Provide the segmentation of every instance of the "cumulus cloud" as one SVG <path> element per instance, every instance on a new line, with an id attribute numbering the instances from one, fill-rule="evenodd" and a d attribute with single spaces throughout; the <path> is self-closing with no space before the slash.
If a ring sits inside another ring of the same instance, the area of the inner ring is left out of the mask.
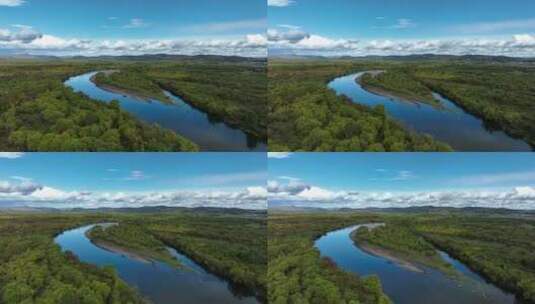
<path id="1" fill-rule="evenodd" d="M 294 4 L 296 2 L 292 0 L 268 0 L 268 6 L 277 7 L 286 7 Z"/>
<path id="2" fill-rule="evenodd" d="M 461 208 L 466 207 L 502 208 L 531 210 L 535 209 L 535 188 L 524 186 L 502 191 L 488 191 L 474 190 L 451 191 L 405 192 L 366 192 L 344 191 L 333 191 L 319 187 L 299 182 L 283 184 L 277 181 L 270 181 L 267 188 L 269 204 L 278 205 L 290 205 L 304 207 L 339 208 L 395 208 L 428 206 Z"/>
<path id="3" fill-rule="evenodd" d="M 35 40 L 41 38 L 43 35 L 39 32 L 33 29 L 32 27 L 23 25 L 11 25 L 16 30 L 4 29 L 0 29 L 0 43 L 4 42 L 7 43 L 17 43 L 26 44 L 30 43 Z"/>
<path id="4" fill-rule="evenodd" d="M 261 186 L 249 187 L 243 189 L 225 191 L 217 190 L 173 191 L 133 192 L 101 192 L 79 191 L 67 191 L 28 181 L 24 181 L 17 183 L 2 181 L 0 185 L 0 207 L 13 205 L 33 207 L 64 208 L 99 208 L 103 207 L 116 208 L 131 208 L 157 206 L 182 207 L 208 207 L 254 209 L 267 209 L 267 189 Z"/>
<path id="5" fill-rule="evenodd" d="M 267 39 L 264 35 L 258 34 L 247 35 L 242 38 L 224 39 L 212 39 L 174 40 L 170 39 L 162 40 L 102 40 L 80 39 L 67 39 L 46 34 L 38 34 L 22 29 L 16 33 L 5 30 L 0 30 L 0 51 L 4 49 L 12 52 L 21 52 L 42 55 L 57 55 L 61 56 L 74 55 L 96 56 L 101 55 L 129 55 L 158 54 L 162 53 L 169 54 L 192 55 L 204 54 L 261 57 L 267 57 Z"/>
<path id="6" fill-rule="evenodd" d="M 325 51 L 329 52 L 332 51 L 341 52 L 339 51 L 358 49 L 358 41 L 354 40 L 340 39 L 332 39 L 318 35 L 310 34 L 298 28 L 286 28 L 284 29 L 268 29 L 267 36 L 270 48 L 281 50 Z"/>
<path id="7" fill-rule="evenodd" d="M 469 55 L 473 54 L 484 55 L 497 55 L 521 57 L 530 57 L 535 55 L 535 35 L 529 34 L 519 34 L 503 39 L 494 38 L 446 39 L 431 39 L 395 40 L 381 39 L 361 41 L 354 39 L 331 38 L 308 33 L 298 28 L 289 28 L 287 29 L 269 29 L 267 34 L 269 49 L 277 53 L 284 53 L 306 55 L 314 55 L 337 56 L 345 55 L 356 56 L 379 55 L 400 55 L 423 54 Z M 405 28 L 415 26 L 409 19 L 399 19 L 396 28 Z"/>
<path id="8" fill-rule="evenodd" d="M 0 0 L 0 6 L 3 6 L 14 7 L 23 5 L 26 1 L 24 0 Z"/>
<path id="9" fill-rule="evenodd" d="M 267 33 L 267 37 L 269 41 L 275 42 L 284 41 L 291 43 L 296 43 L 304 39 L 310 38 L 310 34 L 307 33 L 299 29 L 295 28 L 290 28 L 289 30 L 282 32 L 276 29 L 268 29 Z"/>

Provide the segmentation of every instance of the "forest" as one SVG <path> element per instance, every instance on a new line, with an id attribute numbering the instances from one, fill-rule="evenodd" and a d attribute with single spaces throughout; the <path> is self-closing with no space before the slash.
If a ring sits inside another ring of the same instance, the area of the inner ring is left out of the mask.
<path id="1" fill-rule="evenodd" d="M 402 72 L 393 72 L 389 71 L 385 71 L 376 74 L 368 73 L 364 74 L 359 80 L 360 84 L 367 90 L 372 92 L 376 92 L 381 95 L 392 95 L 404 100 L 421 102 L 436 105 L 437 102 L 433 96 L 431 90 L 418 81 L 413 79 L 408 73 Z"/>
<path id="2" fill-rule="evenodd" d="M 138 57 L 110 57 L 59 59 L 20 59 L 0 60 L 0 151 L 159 151 L 163 152 L 180 151 L 199 151 L 199 146 L 179 134 L 156 125 L 143 122 L 121 109 L 118 102 L 104 103 L 92 99 L 65 86 L 63 82 L 70 77 L 93 71 L 109 71 L 97 74 L 93 80 L 101 86 L 126 91 L 145 98 L 153 98 L 169 102 L 162 90 L 166 90 L 180 97 L 193 106 L 207 113 L 212 121 L 222 121 L 245 132 L 260 141 L 266 141 L 267 126 L 266 93 L 267 80 L 265 59 L 255 59 L 227 57 L 142 56 Z"/>
<path id="3" fill-rule="evenodd" d="M 408 261 L 417 265 L 423 265 L 437 269 L 448 275 L 453 275 L 454 271 L 452 266 L 441 258 L 433 245 L 424 238 L 413 233 L 403 225 L 395 224 L 391 220 L 387 225 L 371 229 L 363 227 L 352 233 L 351 236 L 356 245 L 360 246 L 364 249 L 371 248 L 380 248 L 384 250 L 391 256 L 398 258 L 403 261 Z"/>
<path id="4" fill-rule="evenodd" d="M 382 69 L 386 67 L 387 63 L 365 62 L 340 59 L 334 60 L 293 60 L 275 59 L 270 61 L 268 71 L 268 113 L 269 117 L 268 136 L 269 151 L 366 151 L 373 152 L 396 151 L 452 151 L 447 144 L 438 142 L 430 136 L 409 131 L 390 117 L 383 106 L 373 108 L 350 101 L 347 97 L 339 96 L 327 87 L 328 82 L 336 77 L 360 71 Z"/>
<path id="5" fill-rule="evenodd" d="M 359 277 L 352 273 L 345 272 L 338 268 L 332 260 L 320 256 L 319 252 L 313 245 L 315 239 L 330 231 L 357 223 L 369 222 L 372 217 L 354 213 L 334 213 L 330 214 L 312 213 L 301 214 L 297 213 L 282 213 L 269 211 L 268 220 L 268 302 L 276 304 L 308 303 L 327 304 L 353 304 L 357 303 L 366 304 L 370 303 L 387 304 L 391 302 L 383 292 L 379 278 L 375 276 Z"/>
<path id="6" fill-rule="evenodd" d="M 119 224 L 105 229 L 113 229 L 110 233 L 97 229 L 90 232 L 90 237 L 125 246 L 133 250 L 151 254 L 160 252 L 161 244 L 173 247 L 215 274 L 227 278 L 241 291 L 256 296 L 262 301 L 266 293 L 266 219 L 265 212 L 211 209 L 165 209 L 164 211 L 150 210 L 139 211 L 129 210 L 102 213 L 97 211 L 74 212 L 0 213 L 0 304 L 23 303 L 85 304 L 112 303 L 145 303 L 141 296 L 121 279 L 112 267 L 98 267 L 81 262 L 74 254 L 68 251 L 63 253 L 52 239 L 63 231 L 92 223 L 114 222 Z"/>
<path id="7" fill-rule="evenodd" d="M 438 61 L 416 61 L 393 65 L 384 73 L 375 77 L 368 75 L 361 79 L 364 85 L 374 88 L 379 88 L 398 96 L 414 100 L 421 100 L 429 102 L 432 90 L 448 98 L 469 112 L 484 120 L 488 129 L 495 130 L 502 130 L 514 137 L 523 139 L 533 147 L 535 146 L 535 89 L 533 85 L 535 81 L 535 66 L 531 64 L 522 65 L 516 62 L 479 62 L 455 60 L 450 62 Z"/>
<path id="8" fill-rule="evenodd" d="M 172 61 L 168 60 L 152 62 L 137 62 L 123 66 L 114 73 L 99 73 L 94 80 L 100 86 L 114 88 L 127 91 L 144 98 L 153 98 L 165 102 L 169 100 L 163 93 L 162 89 L 166 90 L 181 98 L 193 106 L 209 114 L 212 119 L 222 121 L 247 133 L 263 141 L 266 140 L 267 125 L 266 94 L 267 80 L 265 59 L 244 59 L 238 60 L 213 59 L 204 59 Z"/>
<path id="9" fill-rule="evenodd" d="M 403 100 L 418 101 L 439 106 L 431 92 L 435 92 L 451 100 L 466 111 L 482 119 L 489 130 L 500 130 L 535 147 L 535 86 L 535 67 L 532 62 L 524 64 L 517 60 L 506 60 L 494 61 L 490 58 L 441 57 L 436 56 L 424 57 L 389 58 L 287 59 L 277 58 L 271 59 L 268 70 L 269 118 L 269 151 L 445 151 L 450 149 L 447 145 L 437 142 L 428 135 L 415 134 L 390 118 L 380 106 L 372 108 L 356 103 L 351 103 L 345 96 L 338 96 L 327 87 L 328 82 L 337 77 L 364 71 L 382 71 L 382 73 L 366 74 L 359 80 L 365 89 L 378 94 L 397 97 Z"/>
<path id="10" fill-rule="evenodd" d="M 371 231 L 362 228 L 351 235 L 358 245 L 361 242 L 385 249 L 418 264 L 438 269 L 448 275 L 454 275 L 453 271 L 436 253 L 436 249 L 442 250 L 500 288 L 513 293 L 523 303 L 535 303 L 535 221 L 535 214 L 488 209 L 457 209 L 449 208 L 421 209 L 417 208 L 409 210 L 401 209 L 372 212 L 355 210 L 335 211 L 301 211 L 297 212 L 285 211 L 270 211 L 269 217 L 268 256 L 268 292 L 270 303 L 353 303 L 386 303 L 386 298 L 381 296 L 380 280 L 373 277 L 375 289 L 365 289 L 367 279 L 344 272 L 326 258 L 320 256 L 318 251 L 313 246 L 313 241 L 329 231 L 364 223 L 385 223 L 385 226 L 376 228 Z"/>
<path id="11" fill-rule="evenodd" d="M 195 151 L 199 148 L 187 139 L 169 130 L 142 122 L 121 109 L 116 101 L 108 104 L 93 100 L 64 86 L 63 82 L 71 76 L 114 65 L 110 62 L 74 60 L 70 61 L 22 61 L 0 62 L 0 150 L 5 151 Z"/>

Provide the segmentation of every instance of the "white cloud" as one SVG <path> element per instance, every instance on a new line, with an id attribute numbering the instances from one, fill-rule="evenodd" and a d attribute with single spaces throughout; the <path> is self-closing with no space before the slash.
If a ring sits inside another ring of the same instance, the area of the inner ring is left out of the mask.
<path id="1" fill-rule="evenodd" d="M 445 207 L 478 207 L 535 210 L 535 187 L 524 186 L 512 188 L 508 190 L 484 190 L 440 191 L 400 192 L 375 192 L 333 191 L 299 182 L 283 184 L 276 181 L 268 181 L 268 204 L 279 205 L 289 205 L 305 207 L 338 208 L 395 208 L 428 206 Z"/>
<path id="2" fill-rule="evenodd" d="M 330 56 L 340 56 L 344 55 L 355 56 L 380 55 L 380 56 L 422 54 L 467 55 L 498 55 L 520 57 L 533 57 L 535 53 L 535 35 L 527 34 L 520 34 L 514 35 L 509 38 L 494 38 L 490 39 L 484 38 L 437 39 L 403 40 L 366 40 L 360 41 L 353 39 L 330 38 L 308 33 L 300 29 L 289 29 L 284 31 L 277 29 L 268 29 L 269 50 L 279 54 L 319 55 Z M 399 22 L 398 27 L 410 26 L 410 22 Z"/>
<path id="3" fill-rule="evenodd" d="M 123 28 L 128 29 L 132 29 L 148 27 L 150 24 L 144 21 L 143 19 L 139 18 L 132 18 L 129 23 L 123 26 Z"/>
<path id="4" fill-rule="evenodd" d="M 198 55 L 203 54 L 237 56 L 262 57 L 267 57 L 267 38 L 259 34 L 246 35 L 242 38 L 222 39 L 164 40 L 101 40 L 79 39 L 66 39 L 46 34 L 30 36 L 26 33 L 24 37 L 20 34 L 16 40 L 14 34 L 0 29 L 0 51 L 4 49 L 15 53 L 26 53 L 38 55 L 55 55 L 62 56 L 81 55 L 88 56 L 111 55 L 137 55 L 166 53 L 164 54 Z"/>
<path id="5" fill-rule="evenodd" d="M 0 152 L 0 158 L 15 159 L 19 158 L 25 155 L 21 152 Z"/>
<path id="6" fill-rule="evenodd" d="M 5 6 L 14 7 L 23 5 L 26 1 L 24 0 L 0 0 L 0 6 Z"/>
<path id="7" fill-rule="evenodd" d="M 288 158 L 293 154 L 289 152 L 268 152 L 267 155 L 268 158 L 275 159 L 283 159 Z"/>
<path id="8" fill-rule="evenodd" d="M 247 187 L 243 189 L 223 191 L 219 190 L 171 191 L 131 192 L 100 192 L 78 191 L 67 191 L 27 181 L 15 183 L 0 181 L 0 206 L 19 206 L 61 208 L 97 208 L 104 207 L 117 208 L 130 207 L 134 208 L 148 206 L 191 207 L 209 207 L 255 209 L 267 209 L 267 189 L 260 186 Z"/>
<path id="9" fill-rule="evenodd" d="M 8 29 L 0 29 L 0 43 L 21 43 L 23 44 L 30 43 L 35 40 L 41 38 L 43 35 L 31 27 L 26 25 L 15 24 L 11 26 L 17 30 L 13 31 Z"/>
<path id="10" fill-rule="evenodd" d="M 277 7 L 284 7 L 289 6 L 295 4 L 295 1 L 291 0 L 268 0 L 268 6 Z"/>

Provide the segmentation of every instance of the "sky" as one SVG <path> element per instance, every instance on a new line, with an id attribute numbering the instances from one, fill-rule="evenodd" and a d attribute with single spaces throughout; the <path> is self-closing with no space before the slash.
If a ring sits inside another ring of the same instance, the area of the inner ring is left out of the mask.
<path id="1" fill-rule="evenodd" d="M 221 55 L 266 56 L 266 0 L 150 0 L 101 0 L 83 1 L 61 0 L 0 0 L 0 54 L 13 54 L 84 55 L 88 56 L 157 53 L 180 54 L 217 54 Z"/>
<path id="2" fill-rule="evenodd" d="M 366 55 L 402 55 L 428 53 L 460 55 L 469 54 L 500 55 L 528 57 L 535 57 L 535 1 L 517 0 L 458 0 L 440 1 L 418 0 L 334 0 L 330 1 L 318 0 L 268 0 L 268 37 L 270 54 L 296 54 L 332 56 L 341 55 L 361 56 Z"/>
<path id="3" fill-rule="evenodd" d="M 184 207 L 229 207 L 247 209 L 265 209 L 267 196 L 266 188 L 267 170 L 267 161 L 264 153 L 0 153 L 0 208 L 26 207 L 75 208 L 165 206 Z"/>
<path id="4" fill-rule="evenodd" d="M 412 206 L 473 207 L 521 209 L 535 210 L 535 155 L 530 153 L 341 153 L 269 153 L 268 168 L 269 176 L 267 185 L 269 206 L 286 205 L 327 208 L 407 207 Z"/>

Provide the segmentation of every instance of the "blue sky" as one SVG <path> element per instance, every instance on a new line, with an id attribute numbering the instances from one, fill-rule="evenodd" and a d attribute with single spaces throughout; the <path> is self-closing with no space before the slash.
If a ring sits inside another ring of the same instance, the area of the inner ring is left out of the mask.
<path id="1" fill-rule="evenodd" d="M 270 201 L 309 204 L 316 206 L 376 206 L 396 206 L 436 204 L 442 206 L 472 206 L 522 208 L 535 209 L 535 155 L 528 153 L 394 153 L 387 154 L 349 153 L 293 153 L 276 157 L 272 154 L 268 161 Z"/>
<path id="2" fill-rule="evenodd" d="M 24 153 L 0 153 L 0 206 L 22 202 L 27 205 L 36 206 L 81 206 L 128 206 L 131 201 L 133 207 L 152 205 L 190 206 L 195 204 L 226 207 L 226 202 L 232 206 L 253 207 L 265 204 L 265 186 L 267 175 L 267 161 L 264 153 Z M 124 195 L 124 200 L 113 201 L 111 197 L 119 194 Z M 159 201 L 159 195 L 164 195 Z M 209 193 L 214 197 L 208 198 Z"/>
<path id="3" fill-rule="evenodd" d="M 218 48 L 235 48 L 225 50 L 228 54 L 233 52 L 256 55 L 261 54 L 256 48 L 265 33 L 266 23 L 266 4 L 264 0 L 198 0 L 194 1 L 160 0 L 121 0 L 107 1 L 103 0 L 85 1 L 53 0 L 0 0 L 0 46 L 6 53 L 9 47 L 29 52 L 64 54 L 81 54 L 114 53 L 121 54 L 119 47 L 114 48 L 109 46 L 118 41 L 129 42 L 130 52 L 149 52 L 154 51 L 147 46 L 143 48 L 133 42 L 146 41 L 169 41 L 184 40 L 205 41 L 205 48 L 193 44 L 162 47 L 153 50 L 157 51 L 173 53 L 193 53 L 195 49 L 199 52 L 217 52 L 216 39 L 227 43 Z M 22 34 L 37 33 L 36 39 L 16 39 L 17 34 Z M 206 48 L 206 42 L 213 42 L 212 48 Z M 80 43 L 88 40 L 92 43 Z"/>
<path id="4" fill-rule="evenodd" d="M 432 52 L 457 54 L 472 53 L 502 54 L 522 56 L 533 54 L 535 41 L 535 2 L 522 0 L 503 1 L 499 0 L 476 0 L 472 1 L 456 0 L 451 1 L 397 0 L 362 0 L 358 1 L 346 0 L 323 1 L 319 0 L 270 0 L 268 11 L 270 35 L 270 51 L 302 53 L 367 55 L 368 54 L 399 54 Z M 283 39 L 285 34 L 293 34 L 293 39 Z M 522 49 L 527 46 L 531 47 L 527 51 Z M 302 39 L 298 39 L 300 32 Z"/>

